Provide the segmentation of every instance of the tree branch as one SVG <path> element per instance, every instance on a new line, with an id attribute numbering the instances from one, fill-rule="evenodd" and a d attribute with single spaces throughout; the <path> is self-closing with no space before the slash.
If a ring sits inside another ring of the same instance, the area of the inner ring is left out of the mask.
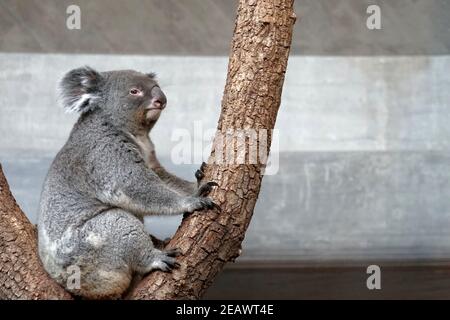
<path id="1" fill-rule="evenodd" d="M 30 222 L 17 204 L 10 191 L 9 186 L 0 165 L 0 299 L 70 299 L 71 295 L 50 278 L 44 269 L 39 259 L 37 252 L 36 230 Z"/>
<path id="2" fill-rule="evenodd" d="M 219 214 L 213 211 L 197 213 L 185 218 L 168 246 L 180 248 L 184 255 L 180 257 L 181 268 L 170 273 L 154 272 L 148 275 L 135 289 L 131 294 L 131 299 L 197 299 L 202 296 L 226 262 L 234 260 L 240 253 L 240 247 L 251 218 L 260 189 L 264 166 L 260 164 L 217 164 L 215 160 L 221 156 L 225 159 L 225 150 L 231 145 L 232 149 L 236 148 L 236 139 L 222 139 L 229 129 L 243 129 L 268 130 L 270 147 L 270 130 L 274 128 L 276 117 L 278 111 L 291 42 L 295 15 L 293 11 L 293 0 L 240 0 L 229 62 L 227 80 L 222 103 L 222 108 L 212 153 L 206 172 L 206 180 L 217 181 L 220 186 L 210 196 L 220 205 L 222 210 Z M 246 150 L 250 150 L 252 146 L 247 141 Z"/>

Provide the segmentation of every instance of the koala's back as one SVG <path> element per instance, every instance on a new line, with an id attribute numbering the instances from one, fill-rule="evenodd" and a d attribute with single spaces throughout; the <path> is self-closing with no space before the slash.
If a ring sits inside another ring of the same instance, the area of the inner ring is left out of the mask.
<path id="1" fill-rule="evenodd" d="M 97 148 L 101 147 L 102 140 L 100 136 L 101 132 L 92 129 L 92 124 L 85 123 L 88 119 L 80 119 L 74 127 L 68 140 L 53 161 L 46 177 L 41 195 L 38 224 L 39 238 L 39 251 L 41 259 L 47 271 L 57 280 L 62 273 L 64 267 L 79 263 L 77 254 L 86 235 L 82 225 L 91 218 L 109 208 L 96 199 L 92 182 L 95 178 L 92 168 L 96 165 L 92 163 Z"/>
<path id="2" fill-rule="evenodd" d="M 87 161 L 91 147 L 91 142 L 87 139 L 83 139 L 83 125 L 80 120 L 73 129 L 70 137 L 66 143 L 56 156 L 50 167 L 44 182 L 40 203 L 39 224 L 48 227 L 52 227 L 51 233 L 56 237 L 60 237 L 66 226 L 73 224 L 78 217 L 83 214 L 83 210 L 93 205 L 95 201 L 88 179 L 89 175 Z"/>

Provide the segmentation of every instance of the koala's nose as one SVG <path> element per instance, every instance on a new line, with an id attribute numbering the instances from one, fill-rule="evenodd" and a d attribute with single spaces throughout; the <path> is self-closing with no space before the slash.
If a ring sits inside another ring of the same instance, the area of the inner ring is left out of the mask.
<path id="1" fill-rule="evenodd" d="M 152 98 L 151 103 L 152 107 L 162 109 L 164 109 L 166 105 L 167 101 L 165 94 L 162 91 L 159 87 L 155 87 L 151 90 L 151 94 Z"/>

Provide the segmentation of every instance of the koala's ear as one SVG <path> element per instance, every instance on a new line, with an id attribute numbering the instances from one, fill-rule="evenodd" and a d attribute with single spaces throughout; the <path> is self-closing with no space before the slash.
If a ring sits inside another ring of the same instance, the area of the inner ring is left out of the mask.
<path id="1" fill-rule="evenodd" d="M 101 74 L 88 66 L 72 70 L 65 75 L 61 81 L 59 86 L 60 92 L 60 97 L 64 108 L 70 112 L 85 112 L 91 109 L 100 96 L 100 86 L 102 79 Z"/>

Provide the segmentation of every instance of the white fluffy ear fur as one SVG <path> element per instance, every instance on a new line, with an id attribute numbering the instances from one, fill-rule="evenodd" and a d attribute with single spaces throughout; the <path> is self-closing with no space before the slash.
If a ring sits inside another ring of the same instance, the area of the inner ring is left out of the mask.
<path id="1" fill-rule="evenodd" d="M 69 112 L 78 112 L 82 113 L 92 109 L 95 105 L 95 103 L 100 97 L 100 85 L 103 77 L 97 71 L 87 66 L 72 70 L 65 75 L 61 81 L 59 87 L 60 93 L 60 97 L 63 107 Z"/>

